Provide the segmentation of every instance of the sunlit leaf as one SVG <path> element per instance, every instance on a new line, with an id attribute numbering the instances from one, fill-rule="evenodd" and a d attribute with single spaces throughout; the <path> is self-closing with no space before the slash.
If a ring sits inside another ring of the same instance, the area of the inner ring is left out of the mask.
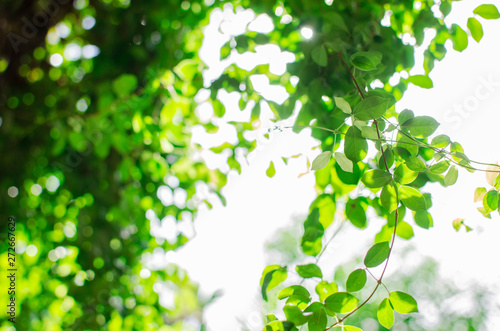
<path id="1" fill-rule="evenodd" d="M 390 293 L 389 298 L 391 304 L 395 311 L 402 314 L 406 314 L 414 312 L 418 312 L 417 302 L 412 296 L 406 293 L 398 291 L 394 291 Z"/>
<path id="2" fill-rule="evenodd" d="M 323 302 L 326 298 L 332 294 L 337 292 L 338 288 L 337 284 L 333 282 L 321 281 L 315 288 L 316 293 L 319 295 L 320 301 L 322 301 Z"/>
<path id="3" fill-rule="evenodd" d="M 473 9 L 473 13 L 478 15 L 485 19 L 496 19 L 500 18 L 500 14 L 496 6 L 492 4 L 483 4 Z"/>
<path id="4" fill-rule="evenodd" d="M 346 133 L 345 137 L 345 141 L 344 152 L 347 158 L 356 163 L 362 160 L 366 157 L 368 149 L 368 145 L 366 139 L 362 135 L 360 130 L 356 126 L 351 126 Z"/>
<path id="5" fill-rule="evenodd" d="M 335 152 L 334 154 L 334 158 L 339 166 L 346 172 L 353 172 L 353 162 L 345 156 L 345 154 L 339 152 Z"/>
<path id="6" fill-rule="evenodd" d="M 433 87 L 433 83 L 429 76 L 423 75 L 412 75 L 414 76 L 410 76 L 407 80 L 409 80 L 407 81 L 417 86 L 424 88 L 429 89 Z"/>
<path id="7" fill-rule="evenodd" d="M 322 331 L 326 329 L 327 323 L 327 316 L 324 308 L 322 307 L 317 308 L 319 309 L 314 310 L 312 316 L 309 317 L 308 324 L 308 329 L 311 331 Z"/>
<path id="8" fill-rule="evenodd" d="M 424 196 L 416 189 L 412 187 L 406 186 L 401 186 L 399 189 L 399 196 L 401 200 L 405 205 L 407 207 L 412 210 L 416 211 L 421 210 L 426 210 L 427 208 L 426 202 Z"/>
<path id="9" fill-rule="evenodd" d="M 382 187 L 388 183 L 392 179 L 392 175 L 388 172 L 384 170 L 377 169 L 373 169 L 366 172 L 365 173 L 362 178 L 362 181 L 365 186 L 371 188 L 378 188 Z"/>
<path id="10" fill-rule="evenodd" d="M 453 48 L 457 51 L 461 52 L 467 48 L 468 44 L 468 36 L 466 32 L 458 25 L 456 24 L 452 24 L 452 32 L 451 37 L 453 44 Z"/>
<path id="11" fill-rule="evenodd" d="M 392 328 L 393 325 L 395 320 L 394 317 L 394 311 L 390 304 L 389 299 L 385 298 L 386 299 L 383 299 L 378 308 L 377 315 L 378 320 L 380 324 L 384 327 L 388 329 Z"/>
<path id="12" fill-rule="evenodd" d="M 476 19 L 472 17 L 470 17 L 467 22 L 467 26 L 473 38 L 476 42 L 478 42 L 482 39 L 483 35 L 483 29 L 481 23 Z"/>
<path id="13" fill-rule="evenodd" d="M 347 313 L 355 309 L 359 300 L 352 295 L 346 292 L 338 292 L 333 294 L 326 298 L 325 302 L 325 306 L 332 311 L 336 313 Z"/>
<path id="14" fill-rule="evenodd" d="M 304 278 L 313 278 L 315 277 L 322 278 L 323 276 L 321 269 L 315 264 L 307 264 L 305 265 L 298 265 L 296 266 L 296 270 L 299 275 L 300 276 Z"/>
<path id="15" fill-rule="evenodd" d="M 267 301 L 267 291 L 268 291 L 277 286 L 284 281 L 287 277 L 287 267 L 282 267 L 278 265 L 272 265 L 266 267 L 263 272 L 260 283 L 261 283 L 261 293 L 264 300 Z"/>
<path id="16" fill-rule="evenodd" d="M 458 170 L 455 166 L 451 166 L 448 171 L 444 178 L 445 186 L 450 186 L 456 183 L 456 182 L 458 178 Z"/>
<path id="17" fill-rule="evenodd" d="M 275 175 L 276 172 L 275 167 L 273 161 L 271 161 L 269 166 L 267 170 L 266 171 L 266 175 L 271 178 Z"/>

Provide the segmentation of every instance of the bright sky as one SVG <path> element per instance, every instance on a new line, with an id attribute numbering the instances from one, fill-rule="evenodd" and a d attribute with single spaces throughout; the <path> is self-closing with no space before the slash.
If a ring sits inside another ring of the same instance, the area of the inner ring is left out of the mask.
<path id="1" fill-rule="evenodd" d="M 263 118 L 261 126 L 256 132 L 258 147 L 245 161 L 242 157 L 242 175 L 230 174 L 228 184 L 223 191 L 227 199 L 227 208 L 216 204 L 213 210 L 201 210 L 195 223 L 196 235 L 186 246 L 169 256 L 171 261 L 186 269 L 194 280 L 200 283 L 202 291 L 208 295 L 217 290 L 223 291 L 223 296 L 209 306 L 204 315 L 209 330 L 239 331 L 241 322 L 253 330 L 262 328 L 259 281 L 262 271 L 269 261 L 263 247 L 279 229 L 290 225 L 294 216 L 304 217 L 315 194 L 313 189 L 314 177 L 312 173 L 297 177 L 307 171 L 307 158 L 311 161 L 320 151 L 311 149 L 319 144 L 304 129 L 299 136 L 289 131 L 272 131 L 268 140 L 263 135 L 276 124 L 270 121 L 273 113 L 263 108 Z M 418 115 L 432 115 L 442 124 L 437 132 L 448 134 L 452 139 L 461 143 L 470 158 L 486 162 L 500 161 L 500 151 L 494 143 L 500 141 L 498 126 L 500 118 L 500 48 L 498 41 L 500 22 L 492 21 L 483 23 L 485 34 L 479 45 L 469 38 L 469 47 L 462 53 L 454 52 L 449 44 L 448 53 L 443 63 L 437 63 L 431 75 L 435 88 L 427 90 L 411 86 L 397 106 L 399 110 L 410 108 Z M 498 262 L 500 224 L 498 215 L 489 220 L 479 214 L 473 201 L 474 188 L 487 185 L 483 173 L 470 174 L 460 170 L 459 182 L 447 190 L 435 185 L 429 190 L 433 195 L 432 213 L 435 226 L 429 231 L 415 227 L 415 236 L 410 242 L 419 251 L 440 261 L 442 275 L 453 280 L 456 285 L 464 289 L 472 282 L 484 283 L 494 290 L 499 290 L 500 270 Z M 224 12 L 215 12 L 206 33 L 215 36 L 202 51 L 202 59 L 211 65 L 206 77 L 215 77 L 223 70 L 217 63 L 219 48 L 229 37 L 217 31 L 217 24 L 224 18 L 223 32 L 236 31 L 238 21 L 251 22 L 256 16 L 250 11 L 245 11 L 238 18 L 228 9 Z M 353 236 L 365 238 L 379 230 L 376 226 L 364 231 L 358 231 L 347 227 L 322 262 L 339 264 L 351 254 L 362 256 L 370 245 L 362 241 L 358 248 L 351 244 L 351 252 L 333 253 Z M 273 71 L 284 73 L 279 58 L 280 50 L 275 47 L 262 47 L 254 59 L 249 54 L 234 59 L 238 64 L 264 60 L 273 64 Z M 217 124 L 221 126 L 216 139 L 234 139 L 234 134 L 227 122 L 233 120 L 243 121 L 249 118 L 250 110 L 250 106 L 244 111 L 229 111 Z M 463 27 L 473 8 L 484 1 L 455 2 L 448 23 L 458 23 Z M 450 223 L 457 217 L 464 218 L 474 231 L 456 233 Z M 270 31 L 265 16 L 259 16 L 252 28 Z M 198 128 L 192 132 L 195 140 L 208 142 L 214 136 L 208 136 Z M 271 179 L 264 173 L 273 160 L 278 173 Z M 499 318 L 489 321 L 488 330 L 500 330 Z M 226 106 L 230 108 L 237 105 L 237 95 L 229 95 Z M 299 158 L 291 159 L 286 167 L 280 157 L 302 154 Z M 407 245 L 399 238 L 395 250 Z M 201 113 L 210 118 L 210 111 L 199 109 Z M 397 265 L 390 265 L 389 273 L 397 269 Z M 282 54 L 285 62 L 290 55 Z M 290 118 L 282 127 L 292 123 Z M 213 160 L 208 163 L 217 166 Z"/>

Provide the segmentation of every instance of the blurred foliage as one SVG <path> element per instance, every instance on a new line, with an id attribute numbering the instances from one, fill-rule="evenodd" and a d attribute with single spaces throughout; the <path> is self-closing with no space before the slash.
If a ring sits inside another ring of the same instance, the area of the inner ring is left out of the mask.
<path id="1" fill-rule="evenodd" d="M 375 98 L 386 98 L 385 118 L 395 116 L 393 103 L 401 98 L 409 82 L 429 89 L 433 84 L 427 75 L 446 52 L 444 45 L 450 39 L 457 51 L 467 48 L 469 31 L 477 42 L 482 36 L 481 19 L 497 19 L 496 7 L 479 6 L 467 27 L 446 26 L 442 18 L 450 12 L 452 1 L 322 1 L 202 1 L 56 0 L 48 1 L 5 1 L 0 4 L 0 133 L 1 169 L 0 220 L 16 217 L 17 285 L 17 328 L 24 330 L 203 330 L 202 309 L 212 299 L 199 297 L 197 287 L 183 271 L 168 262 L 168 252 L 185 244 L 193 234 L 189 230 L 200 206 L 211 206 L 216 198 L 225 203 L 220 190 L 226 183 L 227 171 L 208 168 L 201 157 L 202 147 L 191 140 L 194 127 L 216 133 L 227 106 L 219 96 L 222 91 L 239 93 L 239 108 L 252 107 L 250 122 L 231 122 L 239 139 L 211 149 L 220 155 L 229 149 L 228 169 L 242 170 L 235 152 L 249 153 L 257 144 L 244 133 L 254 130 L 262 108 L 268 105 L 277 119 L 285 119 L 298 112 L 295 129 L 312 124 L 336 131 L 313 130 L 313 136 L 321 140 L 324 152 L 337 149 L 347 135 L 345 155 L 335 154 L 337 162 L 322 162 L 325 168 L 316 171 L 318 197 L 304 226 L 309 235 L 300 243 L 307 255 L 318 255 L 324 230 L 331 224 L 339 201 L 346 204 L 351 223 L 364 229 L 368 207 L 388 220 L 376 242 L 385 241 L 395 217 L 377 197 L 347 197 L 374 162 L 362 162 L 368 154 L 366 139 L 375 131 L 345 124 L 350 115 L 345 105 L 353 105 L 354 119 L 367 122 L 354 106 L 361 100 L 342 61 L 349 60 L 356 81 Z M 238 18 L 249 7 L 262 18 L 267 14 L 275 29 L 262 33 L 249 28 L 225 33 L 228 42 L 219 51 L 227 66 L 218 75 L 207 77 L 207 64 L 199 58 L 210 17 L 227 14 L 218 28 Z M 268 43 L 293 54 L 294 59 L 280 75 L 267 63 L 244 69 L 235 64 L 231 54 L 251 52 Z M 417 206 L 425 198 L 413 192 L 433 180 L 449 185 L 453 180 L 442 175 L 448 168 L 449 163 L 434 172 L 424 168 L 414 172 L 402 166 L 397 170 L 399 185 L 412 183 L 403 202 L 412 210 L 409 197 L 417 196 Z M 434 150 L 415 147 L 400 134 L 397 149 L 391 147 L 376 159 L 379 164 L 392 154 L 399 161 L 410 156 L 428 162 Z M 272 85 L 282 85 L 290 96 L 283 104 L 265 100 L 251 81 L 251 75 L 264 74 Z M 425 49 L 424 75 L 407 77 L 414 64 L 414 45 L 422 45 L 426 28 L 437 32 Z M 426 144 L 427 135 L 414 124 L 400 121 L 401 127 Z M 212 119 L 205 121 L 195 112 L 202 103 L 213 109 Z M 404 239 L 413 236 L 408 222 L 397 234 Z M 319 274 L 314 267 L 303 267 L 300 272 L 308 277 Z M 460 144 L 453 143 L 449 152 L 461 159 Z M 286 278 L 286 267 L 272 268 L 274 275 Z M 309 41 L 300 32 L 306 26 L 315 33 Z M 430 216 L 417 211 L 428 228 Z M 487 197 L 487 206 L 491 209 L 497 195 Z M 1 262 L 4 268 L 8 251 L 2 249 Z M 2 291 L 0 298 L 4 303 L 8 296 Z M 274 166 L 269 166 L 268 175 L 274 175 Z M 396 77 L 397 84 L 389 84 L 390 77 Z"/>

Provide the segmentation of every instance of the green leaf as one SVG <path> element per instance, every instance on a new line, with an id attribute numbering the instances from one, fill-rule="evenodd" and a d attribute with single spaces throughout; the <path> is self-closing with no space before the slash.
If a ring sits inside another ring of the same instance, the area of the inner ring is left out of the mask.
<path id="1" fill-rule="evenodd" d="M 313 208 L 304 224 L 304 234 L 301 240 L 301 247 L 304 253 L 308 255 L 315 256 L 321 251 L 322 245 L 321 239 L 324 233 L 324 228 L 319 220 L 319 208 Z"/>
<path id="2" fill-rule="evenodd" d="M 433 220 L 431 214 L 424 210 L 420 210 L 415 212 L 414 217 L 415 223 L 419 226 L 425 229 L 428 229 L 433 226 Z"/>
<path id="3" fill-rule="evenodd" d="M 455 166 L 451 166 L 444 178 L 445 187 L 446 186 L 450 186 L 456 183 L 456 182 L 458 178 L 458 171 L 456 167 Z"/>
<path id="4" fill-rule="evenodd" d="M 380 199 L 382 206 L 390 212 L 394 211 L 397 208 L 399 201 L 398 202 L 397 190 L 396 186 L 392 183 L 391 183 L 383 187 L 380 197 Z"/>
<path id="5" fill-rule="evenodd" d="M 420 172 L 425 171 L 427 167 L 426 166 L 424 162 L 420 158 L 411 156 L 406 159 L 405 160 L 405 164 L 408 168 L 409 169 L 413 171 Z"/>
<path id="6" fill-rule="evenodd" d="M 453 44 L 453 48 L 457 51 L 461 52 L 467 48 L 468 44 L 468 36 L 466 32 L 458 25 L 456 24 L 452 24 L 452 32 L 451 37 Z"/>
<path id="7" fill-rule="evenodd" d="M 346 292 L 338 292 L 329 296 L 325 301 L 325 306 L 333 312 L 338 313 L 348 313 L 355 309 L 359 300 L 352 295 Z"/>
<path id="8" fill-rule="evenodd" d="M 115 92 L 117 96 L 121 98 L 127 96 L 138 87 L 138 80 L 136 76 L 131 74 L 123 74 L 113 81 L 112 86 L 113 91 Z"/>
<path id="9" fill-rule="evenodd" d="M 415 211 L 422 210 L 426 210 L 427 208 L 426 202 L 424 196 L 416 189 L 412 187 L 406 186 L 401 186 L 399 189 L 399 196 L 404 205 L 410 209 Z"/>
<path id="10" fill-rule="evenodd" d="M 366 121 L 379 118 L 384 115 L 389 105 L 389 99 L 378 96 L 369 96 L 362 100 L 354 107 L 353 114 L 355 118 L 361 121 Z"/>
<path id="11" fill-rule="evenodd" d="M 282 300 L 283 299 L 287 298 L 293 295 L 298 295 L 308 297 L 310 297 L 310 294 L 307 289 L 300 285 L 292 285 L 281 290 L 278 295 L 278 299 Z"/>
<path id="12" fill-rule="evenodd" d="M 319 219 L 318 217 L 319 222 L 322 226 L 323 229 L 325 229 L 333 222 L 336 209 L 336 205 L 335 200 L 333 195 L 329 194 L 321 194 L 313 201 L 310 208 L 314 209 L 316 207 L 319 211 Z"/>
<path id="13" fill-rule="evenodd" d="M 431 79 L 428 76 L 424 75 L 413 75 L 408 78 L 407 81 L 417 86 L 424 88 L 429 89 L 433 87 L 433 83 Z"/>
<path id="14" fill-rule="evenodd" d="M 401 125 L 402 124 L 410 119 L 415 117 L 413 111 L 408 109 L 404 109 L 401 113 L 398 114 L 398 121 Z"/>
<path id="15" fill-rule="evenodd" d="M 323 302 L 326 298 L 332 294 L 337 292 L 338 291 L 338 287 L 336 283 L 334 282 L 321 281 L 315 288 L 316 293 L 318 294 L 321 302 Z"/>
<path id="16" fill-rule="evenodd" d="M 311 278 L 315 277 L 322 278 L 323 276 L 321 269 L 315 264 L 308 264 L 304 265 L 298 265 L 296 266 L 296 270 L 299 275 L 304 278 Z"/>
<path id="17" fill-rule="evenodd" d="M 311 331 L 322 331 L 326 329 L 327 323 L 327 316 L 324 308 L 320 307 L 319 309 L 314 310 L 312 315 L 309 317 L 308 324 L 308 330 Z"/>
<path id="18" fill-rule="evenodd" d="M 321 66 L 325 67 L 327 64 L 328 59 L 327 58 L 327 51 L 325 45 L 321 45 L 314 48 L 311 53 L 312 58 L 314 62 Z"/>
<path id="19" fill-rule="evenodd" d="M 419 151 L 418 143 L 408 137 L 404 134 L 398 132 L 397 139 L 397 143 L 395 148 L 393 149 L 403 158 L 404 158 L 411 155 L 412 156 L 417 156 Z M 405 149 L 406 151 L 408 153 L 405 153 Z"/>
<path id="20" fill-rule="evenodd" d="M 267 301 L 267 291 L 268 291 L 277 286 L 284 281 L 287 277 L 287 267 L 282 267 L 278 265 L 270 265 L 265 268 L 262 275 L 260 283 L 261 285 L 261 293 L 264 300 Z"/>
<path id="21" fill-rule="evenodd" d="M 399 221 L 396 229 L 396 233 L 399 237 L 407 240 L 412 238 L 414 236 L 414 232 L 412 226 L 409 224 L 403 221 Z"/>
<path id="22" fill-rule="evenodd" d="M 357 128 L 355 126 L 351 126 L 347 131 L 345 137 L 344 148 L 344 152 L 347 158 L 356 163 L 362 160 L 366 157 L 368 149 L 368 144 L 365 138 L 361 135 L 361 131 Z"/>
<path id="23" fill-rule="evenodd" d="M 483 198 L 483 206 L 486 212 L 489 213 L 494 210 L 498 209 L 499 203 L 499 192 L 493 189 L 489 191 L 488 191 Z"/>
<path id="24" fill-rule="evenodd" d="M 439 123 L 433 118 L 429 116 L 417 116 L 406 121 L 401 125 L 403 129 L 408 130 L 414 137 L 419 138 L 425 138 L 431 135 L 435 132 L 439 125 Z"/>
<path id="25" fill-rule="evenodd" d="M 353 171 L 353 162 L 345 156 L 345 154 L 339 152 L 335 152 L 334 154 L 334 158 L 339 166 L 346 172 L 348 172 L 352 173 Z"/>
<path id="26" fill-rule="evenodd" d="M 482 39 L 483 35 L 483 29 L 481 23 L 476 19 L 472 17 L 470 17 L 467 22 L 467 26 L 471 33 L 471 35 L 476 42 L 478 42 Z"/>
<path id="27" fill-rule="evenodd" d="M 477 7 L 473 10 L 473 13 L 478 15 L 485 19 L 496 19 L 500 18 L 500 14 L 498 10 L 495 5 L 489 4 L 484 4 Z"/>
<path id="28" fill-rule="evenodd" d="M 366 212 L 365 208 L 361 205 L 362 198 L 358 198 L 354 199 L 349 199 L 346 205 L 345 210 L 346 216 L 353 225 L 357 227 L 362 229 L 366 227 L 367 223 Z"/>
<path id="29" fill-rule="evenodd" d="M 369 170 L 363 174 L 362 181 L 366 187 L 371 188 L 379 188 L 384 186 L 391 181 L 392 177 L 392 175 L 388 172 L 383 170 L 377 169 L 371 169 L 373 170 Z"/>
<path id="30" fill-rule="evenodd" d="M 388 258 L 390 250 L 389 246 L 389 242 L 385 241 L 376 244 L 371 247 L 368 251 L 364 259 L 364 264 L 368 267 L 370 268 L 375 267 L 379 265 L 385 261 Z"/>
<path id="31" fill-rule="evenodd" d="M 356 269 L 349 275 L 346 284 L 346 290 L 349 292 L 355 292 L 360 290 L 365 286 L 367 279 L 366 271 L 363 269 Z"/>
<path id="32" fill-rule="evenodd" d="M 393 328 L 392 327 L 395 321 L 394 316 L 394 311 L 388 299 L 386 298 L 384 299 L 383 299 L 378 308 L 377 315 L 378 320 L 381 325 L 387 329 Z"/>
<path id="33" fill-rule="evenodd" d="M 276 320 L 267 324 L 265 328 L 265 331 L 285 331 L 284 327 L 282 322 L 278 320 Z"/>
<path id="34" fill-rule="evenodd" d="M 407 184 L 413 182 L 418 175 L 418 172 L 413 171 L 408 168 L 405 164 L 401 163 L 396 168 L 394 172 L 394 180 L 399 183 L 402 184 Z"/>
<path id="35" fill-rule="evenodd" d="M 364 137 L 371 140 L 375 140 L 375 141 L 379 140 L 378 133 L 377 129 L 373 127 L 369 126 L 363 126 L 362 125 L 361 130 L 363 137 Z"/>
<path id="36" fill-rule="evenodd" d="M 307 318 L 304 316 L 302 311 L 299 307 L 295 305 L 290 305 L 288 304 L 284 306 L 283 311 L 286 317 L 287 321 L 291 322 L 297 326 L 301 325 L 307 322 Z"/>
<path id="37" fill-rule="evenodd" d="M 267 170 L 266 171 L 266 175 L 271 178 L 275 175 L 276 172 L 273 161 L 271 161 L 269 166 Z"/>
<path id="38" fill-rule="evenodd" d="M 406 293 L 398 291 L 394 291 L 390 293 L 389 298 L 391 304 L 395 311 L 402 314 L 406 314 L 414 312 L 418 312 L 417 302 L 412 296 Z"/>
<path id="39" fill-rule="evenodd" d="M 344 325 L 343 327 L 343 331 L 363 331 L 362 329 L 354 326 Z"/>
<path id="40" fill-rule="evenodd" d="M 334 100 L 337 107 L 342 111 L 347 114 L 351 114 L 352 112 L 350 105 L 344 98 L 340 97 L 334 97 Z"/>
<path id="41" fill-rule="evenodd" d="M 375 70 L 380 63 L 382 57 L 381 53 L 374 51 L 369 52 L 358 52 L 353 54 L 350 58 L 351 63 L 359 70 L 366 71 Z"/>
<path id="42" fill-rule="evenodd" d="M 447 171 L 449 167 L 450 164 L 449 161 L 445 160 L 443 161 L 441 161 L 429 167 L 429 170 L 433 173 L 437 174 L 441 174 Z"/>
<path id="43" fill-rule="evenodd" d="M 440 148 L 444 148 L 448 146 L 449 145 L 451 141 L 449 137 L 449 136 L 443 134 L 437 136 L 432 139 L 431 144 L 432 147 Z"/>
<path id="44" fill-rule="evenodd" d="M 326 167 L 328 164 L 332 155 L 332 152 L 328 151 L 327 151 L 320 154 L 314 159 L 312 163 L 311 170 L 319 170 Z"/>

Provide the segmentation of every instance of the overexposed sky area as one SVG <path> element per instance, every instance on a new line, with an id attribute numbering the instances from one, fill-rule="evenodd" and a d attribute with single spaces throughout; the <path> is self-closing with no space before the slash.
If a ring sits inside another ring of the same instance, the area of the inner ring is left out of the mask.
<path id="1" fill-rule="evenodd" d="M 311 201 L 315 198 L 313 173 L 298 176 L 307 171 L 307 160 L 312 161 L 320 151 L 315 148 L 320 143 L 310 137 L 308 128 L 296 135 L 289 130 L 272 130 L 268 139 L 263 135 L 275 125 L 271 111 L 263 106 L 263 118 L 253 134 L 258 143 L 258 148 L 245 159 L 241 155 L 242 175 L 230 172 L 228 183 L 223 192 L 227 199 L 227 208 L 216 203 L 212 210 L 201 210 L 195 223 L 196 235 L 186 246 L 168 255 L 168 259 L 186 269 L 190 276 L 199 283 L 202 291 L 208 295 L 219 289 L 224 294 L 206 309 L 204 317 L 210 330 L 240 331 L 242 324 L 255 331 L 262 328 L 262 315 L 259 282 L 262 271 L 269 261 L 264 250 L 265 243 L 270 241 L 279 229 L 291 225 L 293 217 L 306 216 Z M 460 142 L 471 159 L 486 162 L 500 161 L 500 150 L 496 144 L 500 139 L 498 127 L 500 120 L 500 47 L 498 41 L 500 34 L 500 21 L 482 21 L 485 33 L 483 40 L 478 44 L 469 37 L 469 47 L 462 53 L 455 52 L 450 45 L 444 61 L 436 64 L 431 76 L 435 87 L 429 90 L 411 86 L 397 106 L 398 110 L 411 109 L 418 115 L 431 115 L 441 123 L 437 133 L 447 134 L 455 141 Z M 471 174 L 461 169 L 458 183 L 450 188 L 433 185 L 425 189 L 433 194 L 433 207 L 434 229 L 424 230 L 415 225 L 415 237 L 409 241 L 422 254 L 439 260 L 441 274 L 460 288 L 466 290 L 469 283 L 482 283 L 499 292 L 500 268 L 498 262 L 500 224 L 498 214 L 491 221 L 479 214 L 473 201 L 474 188 L 486 185 L 484 173 Z M 280 51 L 276 46 L 263 46 L 254 54 L 239 55 L 219 63 L 219 48 L 239 29 L 237 24 L 252 22 L 250 28 L 268 33 L 273 27 L 265 16 L 256 16 L 250 11 L 242 11 L 237 17 L 231 8 L 214 12 L 205 33 L 210 42 L 205 43 L 200 56 L 210 67 L 204 75 L 208 81 L 222 72 L 223 68 L 231 63 L 251 68 L 253 61 L 271 62 L 271 69 L 277 74 L 284 74 L 284 63 L 294 61 L 290 53 Z M 363 232 L 346 225 L 336 242 L 332 244 L 322 262 L 325 270 L 339 264 L 350 256 L 363 256 L 370 245 L 369 236 L 380 230 L 376 224 Z M 225 140 L 234 141 L 235 133 L 227 122 L 248 120 L 251 108 L 240 111 L 237 106 L 238 95 L 225 95 L 226 115 L 216 123 L 220 126 L 218 134 L 205 134 L 201 127 L 193 129 L 193 139 L 207 145 L 218 145 Z M 446 22 L 464 26 L 473 9 L 483 1 L 453 2 L 453 10 Z M 270 89 L 264 77 L 256 77 L 266 98 L 278 100 L 283 98 L 282 91 Z M 451 227 L 452 220 L 459 217 L 475 230 L 468 233 L 462 230 L 458 233 Z M 353 236 L 359 236 L 359 246 L 349 245 L 349 251 L 339 252 L 340 247 L 351 240 Z M 203 156 L 211 167 L 223 166 L 207 151 Z M 500 330 L 499 317 L 488 320 L 487 330 Z M 398 257 L 390 263 L 386 281 L 390 283 L 390 274 L 398 269 Z M 269 179 L 265 173 L 271 160 L 276 165 L 276 175 Z M 211 120 L 210 109 L 201 107 L 198 111 L 200 116 Z M 303 155 L 292 159 L 285 166 L 281 156 Z M 408 244 L 397 238 L 396 253 Z M 293 118 L 276 124 L 282 127 L 293 123 Z M 418 58 L 414 74 L 420 73 L 421 62 Z"/>

